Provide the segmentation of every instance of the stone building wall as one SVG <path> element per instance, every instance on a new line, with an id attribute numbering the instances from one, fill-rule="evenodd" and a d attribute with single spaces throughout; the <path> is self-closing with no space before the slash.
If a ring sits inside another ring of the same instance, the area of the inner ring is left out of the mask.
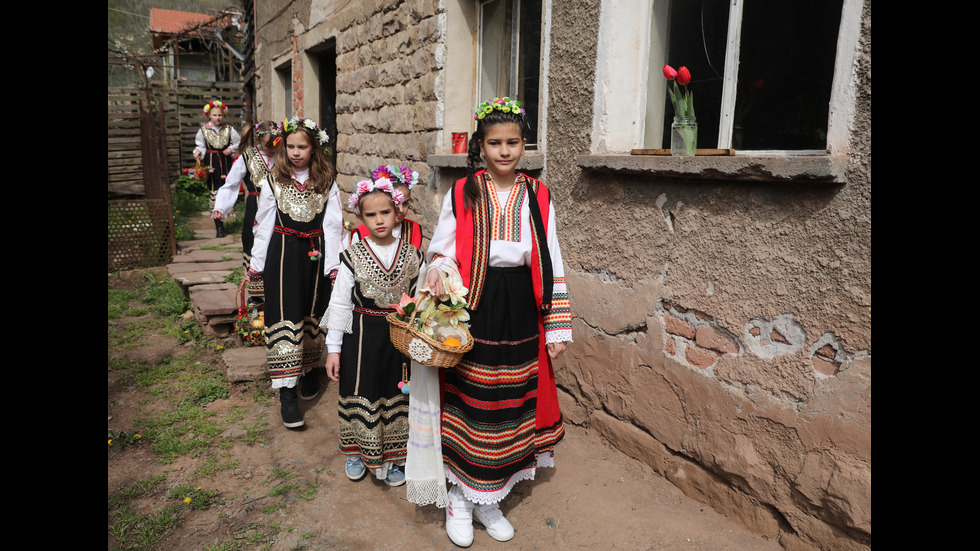
<path id="1" fill-rule="evenodd" d="M 553 193 L 572 298 L 574 343 L 555 365 L 565 420 L 599 432 L 621 450 L 648 463 L 684 491 L 791 549 L 868 549 L 871 544 L 871 207 L 870 2 L 864 2 L 859 50 L 851 76 L 856 102 L 842 178 L 835 182 L 731 178 L 714 174 L 709 163 L 702 172 L 682 176 L 596 168 L 581 161 L 591 150 L 600 0 L 550 1 L 550 48 L 547 55 L 547 147 L 535 165 Z M 306 54 L 330 43 L 336 50 L 337 170 L 343 194 L 379 163 L 408 162 L 427 185 L 413 200 L 414 217 L 431 236 L 443 195 L 463 165 L 445 161 L 449 129 L 444 122 L 447 83 L 446 56 L 447 4 L 458 0 L 379 0 L 351 3 L 303 0 L 259 6 L 257 117 L 280 118 L 272 105 L 274 69 L 290 58 L 292 65 L 291 99 L 294 113 L 314 118 L 311 80 L 317 78 Z"/>
<path id="2" fill-rule="evenodd" d="M 844 183 L 756 182 L 712 176 L 710 167 L 688 178 L 587 168 L 580 159 L 590 151 L 592 113 L 593 81 L 600 0 L 554 3 L 550 82 L 549 143 L 545 177 L 558 204 L 562 245 L 572 297 L 575 341 L 556 369 L 566 419 L 596 429 L 621 450 L 650 464 L 686 492 L 763 534 L 775 537 L 788 549 L 865 549 L 871 546 L 871 324 L 870 3 L 863 7 L 860 50 L 852 78 L 857 98 Z"/>

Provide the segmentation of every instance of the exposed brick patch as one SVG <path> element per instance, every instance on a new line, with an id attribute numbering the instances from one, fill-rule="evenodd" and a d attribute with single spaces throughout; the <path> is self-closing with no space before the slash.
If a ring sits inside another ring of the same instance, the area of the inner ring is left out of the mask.
<path id="1" fill-rule="evenodd" d="M 694 338 L 696 334 L 696 328 L 689 323 L 676 317 L 669 315 L 664 316 L 665 327 L 667 332 L 679 336 L 690 339 Z"/>
<path id="2" fill-rule="evenodd" d="M 837 350 L 833 348 L 830 344 L 826 344 L 815 352 L 815 354 L 827 359 L 833 360 L 837 354 Z"/>
<path id="3" fill-rule="evenodd" d="M 720 355 L 713 351 L 700 348 L 693 346 L 688 346 L 685 351 L 685 358 L 688 363 L 696 368 L 704 370 L 712 366 L 718 359 Z"/>
<path id="4" fill-rule="evenodd" d="M 810 358 L 814 369 L 819 375 L 828 376 L 834 376 L 840 372 L 844 363 L 855 355 L 847 352 L 837 338 L 833 333 L 828 332 L 824 334 L 810 346 Z"/>
<path id="5" fill-rule="evenodd" d="M 696 339 L 696 343 L 699 347 L 711 349 L 723 353 L 730 353 L 735 354 L 739 352 L 739 347 L 735 339 L 712 326 L 702 326 L 697 328 Z"/>
<path id="6" fill-rule="evenodd" d="M 840 365 L 832 361 L 828 361 L 816 355 L 811 358 L 815 370 L 823 375 L 830 376 L 836 375 L 840 370 Z"/>
<path id="7" fill-rule="evenodd" d="M 663 320 L 664 328 L 667 335 L 664 341 L 664 351 L 666 355 L 674 357 L 692 367 L 706 372 L 707 376 L 714 376 L 710 368 L 714 366 L 722 354 L 740 354 L 743 348 L 737 337 L 723 327 L 719 326 L 715 317 L 698 310 L 684 307 L 674 302 L 662 299 L 661 304 L 664 310 Z"/>
<path id="8" fill-rule="evenodd" d="M 714 317 L 707 314 L 703 312 L 695 310 L 693 310 L 693 312 L 696 318 L 703 321 L 714 321 Z"/>
<path id="9" fill-rule="evenodd" d="M 772 358 L 783 355 L 794 353 L 806 345 L 806 334 L 802 326 L 796 322 L 793 314 L 787 313 L 770 320 L 755 318 L 751 320 L 745 325 L 742 337 L 747 350 L 762 358 Z"/>

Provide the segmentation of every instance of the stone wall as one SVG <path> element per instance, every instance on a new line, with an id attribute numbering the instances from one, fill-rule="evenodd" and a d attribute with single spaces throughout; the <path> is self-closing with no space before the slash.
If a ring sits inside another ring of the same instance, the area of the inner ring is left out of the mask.
<path id="1" fill-rule="evenodd" d="M 590 152 L 592 107 L 594 68 L 600 1 L 554 2 L 550 81 L 549 144 L 545 178 L 555 195 L 574 314 L 574 343 L 556 367 L 563 410 L 569 421 L 596 429 L 623 451 L 650 464 L 686 492 L 792 549 L 868 549 L 871 544 L 871 320 L 870 5 L 864 6 L 862 40 L 853 78 L 858 95 L 844 185 L 729 181 L 706 172 L 688 179 L 583 169 L 575 159 Z"/>
<path id="2" fill-rule="evenodd" d="M 870 3 L 864 5 L 861 46 L 852 77 L 857 96 L 844 183 L 734 181 L 706 172 L 691 178 L 585 169 L 577 159 L 591 150 L 600 0 L 551 1 L 550 50 L 547 54 L 547 150 L 541 175 L 553 191 L 572 299 L 574 343 L 555 366 L 565 420 L 599 432 L 618 448 L 652 466 L 684 491 L 791 549 L 868 549 L 871 544 L 871 206 Z M 257 116 L 274 119 L 269 88 L 274 63 L 293 59 L 292 101 L 295 114 L 310 108 L 311 72 L 302 53 L 335 39 L 337 70 L 337 180 L 344 192 L 380 163 L 409 162 L 427 184 L 413 199 L 414 217 L 431 236 L 448 182 L 463 174 L 458 164 L 430 161 L 446 150 L 445 105 L 446 75 L 446 3 L 454 0 L 379 0 L 355 3 L 302 1 L 259 7 Z"/>

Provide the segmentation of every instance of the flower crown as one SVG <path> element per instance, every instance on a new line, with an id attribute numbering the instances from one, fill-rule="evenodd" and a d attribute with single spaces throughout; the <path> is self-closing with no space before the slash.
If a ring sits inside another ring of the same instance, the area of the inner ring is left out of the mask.
<path id="1" fill-rule="evenodd" d="M 205 115 L 210 115 L 210 110 L 216 107 L 221 108 L 227 112 L 227 105 L 222 102 L 218 100 L 214 100 L 204 105 L 203 110 Z"/>
<path id="2" fill-rule="evenodd" d="M 276 147 L 284 134 L 298 131 L 301 125 L 310 130 L 314 135 L 321 146 L 326 146 L 329 140 L 329 136 L 322 130 L 318 126 L 314 121 L 300 117 L 295 116 L 288 120 L 283 120 L 280 124 L 277 136 L 273 143 Z"/>
<path id="3" fill-rule="evenodd" d="M 507 113 L 513 113 L 525 117 L 526 113 L 520 102 L 507 97 L 502 98 L 495 98 L 486 101 L 480 104 L 474 116 L 474 120 L 481 120 L 493 111 L 498 110 Z"/>
<path id="4" fill-rule="evenodd" d="M 259 130 L 259 124 L 254 124 L 254 128 L 256 132 L 256 136 L 262 136 L 266 135 L 279 136 L 280 134 L 280 130 L 278 126 L 274 126 L 271 130 Z"/>
<path id="5" fill-rule="evenodd" d="M 381 191 L 387 193 L 391 196 L 395 206 L 400 206 L 404 201 L 404 193 L 400 190 L 395 189 L 390 179 L 385 177 L 381 177 L 374 180 L 361 180 L 356 186 L 355 190 L 350 197 L 348 201 L 349 207 L 353 210 L 357 210 L 361 196 L 377 191 Z"/>
<path id="6" fill-rule="evenodd" d="M 418 184 L 418 172 L 410 170 L 408 166 L 404 165 L 380 165 L 372 173 L 372 178 L 376 181 L 382 178 L 386 178 L 390 181 L 395 182 L 406 187 L 410 190 Z"/>

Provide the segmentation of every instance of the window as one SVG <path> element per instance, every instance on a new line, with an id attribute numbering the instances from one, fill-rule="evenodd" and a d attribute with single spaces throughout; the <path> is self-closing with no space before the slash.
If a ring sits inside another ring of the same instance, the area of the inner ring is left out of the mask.
<path id="1" fill-rule="evenodd" d="M 705 0 L 701 2 L 669 1 L 655 1 L 651 32 L 650 57 L 648 89 L 666 88 L 661 69 L 664 64 L 688 67 L 694 77 L 690 86 L 694 94 L 699 130 L 698 147 L 746 150 L 826 150 L 829 107 L 843 0 Z M 649 94 L 644 142 L 649 148 L 668 143 L 673 109 L 664 92 Z M 663 27 L 664 10 L 668 23 Z"/>
<path id="2" fill-rule="evenodd" d="M 527 144 L 537 144 L 541 64 L 542 0 L 484 0 L 480 2 L 478 26 L 479 35 L 477 99 L 474 106 L 485 99 L 508 96 L 520 100 L 530 123 L 530 131 L 527 136 Z"/>
<path id="3" fill-rule="evenodd" d="M 288 119 L 292 117 L 292 80 L 291 57 L 287 57 L 287 62 L 275 68 L 276 80 L 273 90 L 273 103 L 274 113 L 284 113 L 284 119 Z"/>
<path id="4" fill-rule="evenodd" d="M 764 151 L 793 151 L 798 153 L 837 153 L 846 149 L 847 122 L 853 107 L 853 92 L 848 87 L 859 35 L 863 0 L 697 0 L 638 0 L 628 5 L 612 0 L 602 0 L 597 58 L 593 152 L 626 152 L 637 148 L 660 149 L 668 147 L 673 112 L 662 71 L 663 65 L 688 66 L 693 76 L 692 85 L 699 129 L 698 148 L 736 149 L 736 153 L 757 154 Z"/>

